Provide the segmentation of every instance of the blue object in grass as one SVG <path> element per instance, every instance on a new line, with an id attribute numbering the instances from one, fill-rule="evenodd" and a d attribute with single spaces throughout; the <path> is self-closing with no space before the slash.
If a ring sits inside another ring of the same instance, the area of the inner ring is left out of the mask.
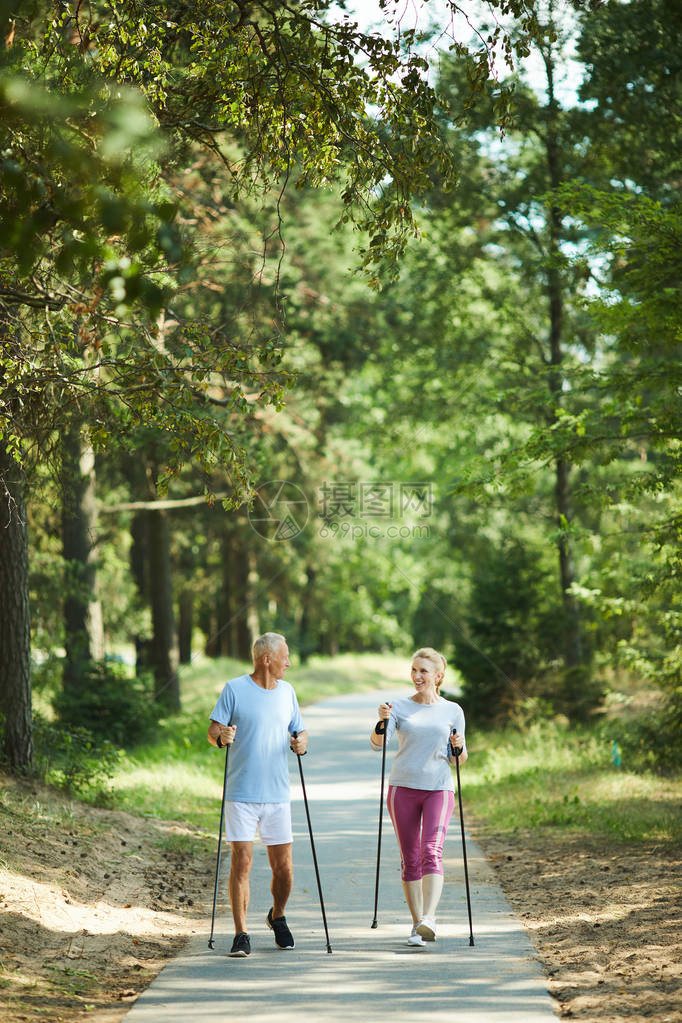
<path id="1" fill-rule="evenodd" d="M 612 747 L 611 758 L 614 766 L 619 767 L 622 765 L 622 761 L 621 752 L 618 744 L 616 740 L 612 740 Z"/>

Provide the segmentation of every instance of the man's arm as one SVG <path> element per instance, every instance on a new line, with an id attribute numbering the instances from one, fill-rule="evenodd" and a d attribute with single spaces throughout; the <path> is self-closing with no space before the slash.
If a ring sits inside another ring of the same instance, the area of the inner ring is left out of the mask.
<path id="1" fill-rule="evenodd" d="M 306 730 L 297 733 L 296 739 L 292 735 L 290 745 L 293 752 L 299 755 L 303 755 L 306 751 L 308 744 L 308 734 Z"/>
<path id="2" fill-rule="evenodd" d="M 214 746 L 221 748 L 234 742 L 237 725 L 222 725 L 217 722 L 212 720 L 208 730 L 207 737 L 209 743 Z M 220 745 L 218 742 L 218 737 L 220 740 Z"/>

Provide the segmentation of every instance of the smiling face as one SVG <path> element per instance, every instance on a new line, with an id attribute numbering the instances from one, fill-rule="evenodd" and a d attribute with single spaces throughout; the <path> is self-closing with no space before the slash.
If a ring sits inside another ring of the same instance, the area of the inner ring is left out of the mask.
<path id="1" fill-rule="evenodd" d="M 286 670 L 290 665 L 288 644 L 285 642 L 281 642 L 275 647 L 273 651 L 265 655 L 269 672 L 276 678 L 282 678 Z"/>
<path id="2" fill-rule="evenodd" d="M 412 663 L 411 672 L 411 676 L 416 692 L 428 697 L 433 698 L 438 695 L 437 688 L 443 676 L 443 670 L 438 670 L 434 662 L 429 659 L 422 657 L 415 657 Z"/>

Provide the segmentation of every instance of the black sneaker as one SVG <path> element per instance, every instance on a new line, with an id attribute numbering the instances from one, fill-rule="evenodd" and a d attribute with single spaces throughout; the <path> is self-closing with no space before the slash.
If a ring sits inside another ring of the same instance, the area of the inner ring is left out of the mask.
<path id="1" fill-rule="evenodd" d="M 287 924 L 284 916 L 273 919 L 272 914 L 272 909 L 271 907 L 266 919 L 267 926 L 274 931 L 276 945 L 281 949 L 294 949 L 294 939 Z"/>
<path id="2" fill-rule="evenodd" d="M 249 955 L 251 951 L 249 935 L 244 932 L 240 932 L 235 936 L 229 956 L 234 957 L 245 957 Z"/>

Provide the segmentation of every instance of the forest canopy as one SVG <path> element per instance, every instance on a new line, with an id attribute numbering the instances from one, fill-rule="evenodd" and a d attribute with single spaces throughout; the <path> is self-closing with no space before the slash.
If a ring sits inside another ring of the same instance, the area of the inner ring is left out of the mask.
<path id="1" fill-rule="evenodd" d="M 636 734 L 660 768 L 679 763 L 682 710 L 680 495 L 680 85 L 682 14 L 672 0 L 588 3 L 526 0 L 425 4 L 418 16 L 391 0 L 379 0 L 373 25 L 347 5 L 320 2 L 0 2 L 0 696 L 6 764 L 28 770 L 33 756 L 32 688 L 48 694 L 58 727 L 93 729 L 116 720 L 120 745 L 180 704 L 178 665 L 198 652 L 249 659 L 251 640 L 267 628 L 285 633 L 297 658 L 357 650 L 441 648 L 457 669 L 467 714 L 482 725 L 548 714 L 585 722 L 634 679 L 657 693 Z"/>

